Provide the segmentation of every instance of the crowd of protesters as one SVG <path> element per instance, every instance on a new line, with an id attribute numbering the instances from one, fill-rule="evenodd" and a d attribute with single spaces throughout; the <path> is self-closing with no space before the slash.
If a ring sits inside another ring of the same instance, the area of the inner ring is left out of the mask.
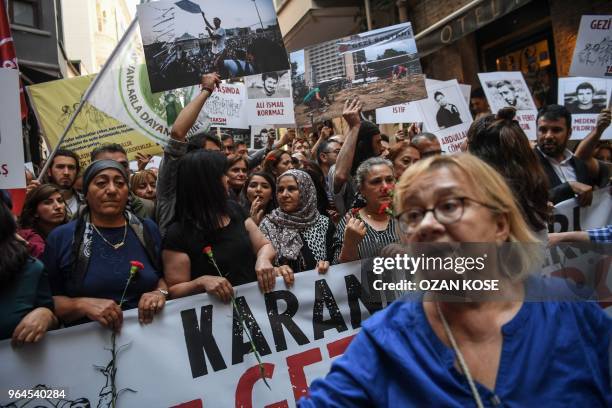
<path id="1" fill-rule="evenodd" d="M 359 100 L 346 101 L 342 115 L 348 127 L 344 134 L 337 134 L 332 123 L 321 124 L 308 138 L 291 129 L 277 139 L 271 130 L 263 148 L 249 152 L 244 143 L 225 133 L 220 139 L 212 132 L 202 132 L 186 137 L 208 97 L 221 81 L 215 73 L 202 76 L 202 92 L 181 111 L 174 123 L 160 169 L 145 169 L 151 157 L 138 155 L 138 171 L 131 174 L 127 154 L 119 144 L 102 145 L 91 152 L 91 163 L 82 173 L 75 152 L 59 149 L 53 157 L 43 183 L 30 180 L 22 213 L 16 220 L 10 213 L 11 199 L 5 192 L 0 207 L 0 304 L 5 311 L 0 319 L 0 338 L 12 338 L 15 345 L 39 341 L 47 330 L 92 321 L 116 331 L 121 328 L 124 310 L 137 307 L 140 323 L 150 323 L 168 300 L 205 292 L 229 302 L 235 286 L 256 281 L 264 294 L 282 282 L 290 288 L 296 273 L 313 269 L 325 274 L 331 265 L 373 257 L 389 245 L 405 242 L 557 242 L 571 240 L 612 241 L 612 226 L 568 235 L 547 233 L 553 205 L 574 196 L 582 207 L 590 205 L 594 190 L 610 185 L 610 147 L 599 140 L 610 123 L 610 109 L 600 112 L 595 129 L 572 152 L 567 148 L 571 132 L 571 115 L 562 105 L 543 106 L 537 117 L 537 143 L 532 146 L 508 107 L 492 115 L 476 93 L 472 99 L 476 117 L 468 133 L 463 154 L 445 155 L 436 136 L 411 125 L 407 135 L 400 131 L 391 143 L 375 124 L 362 120 Z M 305 406 L 356 405 L 396 398 L 408 405 L 445 405 L 449 396 L 468 403 L 475 391 L 440 368 L 447 363 L 434 354 L 450 341 L 456 354 L 460 354 L 447 330 L 449 324 L 463 348 L 462 373 L 479 381 L 483 397 L 489 389 L 516 396 L 507 401 L 532 401 L 526 393 L 542 381 L 536 372 L 554 368 L 546 352 L 534 360 L 524 353 L 516 364 L 532 374 L 503 390 L 495 384 L 498 367 L 506 380 L 519 377 L 520 370 L 497 365 L 502 344 L 501 328 L 517 314 L 532 316 L 520 339 L 539 338 L 538 346 L 559 350 L 558 341 L 571 342 L 582 330 L 600 334 L 586 342 L 576 341 L 576 351 L 556 354 L 556 364 L 578 370 L 591 401 L 611 403 L 609 367 L 601 363 L 610 341 L 610 321 L 592 305 L 522 307 L 501 302 L 489 308 L 474 308 L 437 301 L 434 293 L 427 303 L 395 304 L 371 319 L 325 381 L 316 381 Z M 512 270 L 505 276 L 511 292 L 520 292 L 527 275 Z M 123 293 L 131 261 L 140 262 L 139 278 Z M 480 344 L 473 333 L 487 334 L 490 341 L 480 350 L 496 358 L 478 358 Z M 431 384 L 411 394 L 401 385 L 406 381 Z M 579 355 L 593 363 L 589 372 L 571 360 Z M 214 255 L 216 266 L 210 262 L 207 247 Z M 392 342 L 400 334 L 406 341 Z M 437 382 L 446 386 L 432 389 Z"/>

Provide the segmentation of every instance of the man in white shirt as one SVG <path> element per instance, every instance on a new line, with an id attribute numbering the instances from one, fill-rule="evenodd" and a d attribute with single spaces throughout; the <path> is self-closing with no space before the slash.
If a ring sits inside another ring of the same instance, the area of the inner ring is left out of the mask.
<path id="1" fill-rule="evenodd" d="M 209 35 L 212 40 L 212 46 L 211 50 L 214 55 L 214 65 L 216 66 L 219 60 L 223 59 L 222 57 L 224 53 L 226 46 L 225 47 L 226 35 L 225 30 L 221 26 L 221 20 L 217 17 L 214 18 L 213 21 L 214 26 L 209 23 L 205 16 L 205 12 L 201 12 L 206 26 L 205 27 Z"/>

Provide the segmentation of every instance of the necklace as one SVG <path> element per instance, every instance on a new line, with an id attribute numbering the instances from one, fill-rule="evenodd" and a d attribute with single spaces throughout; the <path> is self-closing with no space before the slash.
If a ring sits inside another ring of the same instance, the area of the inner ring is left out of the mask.
<path id="1" fill-rule="evenodd" d="M 441 310 L 438 302 L 435 302 L 437 312 L 442 323 L 446 334 L 452 347 L 455 352 L 460 366 L 467 380 L 477 407 L 479 408 L 484 407 L 479 393 L 476 387 L 468 367 L 451 331 L 450 327 L 443 314 Z"/>
<path id="2" fill-rule="evenodd" d="M 124 232 L 123 237 L 121 241 L 115 244 L 113 244 L 106 239 L 93 223 L 91 224 L 93 228 L 102 239 L 105 243 L 112 247 L 115 250 L 117 250 L 123 246 L 124 246 L 127 234 L 127 220 L 124 224 Z"/>

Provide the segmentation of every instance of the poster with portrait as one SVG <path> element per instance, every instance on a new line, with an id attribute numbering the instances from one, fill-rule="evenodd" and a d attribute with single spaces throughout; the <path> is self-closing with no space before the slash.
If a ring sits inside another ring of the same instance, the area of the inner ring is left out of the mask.
<path id="1" fill-rule="evenodd" d="M 578 35 L 569 72 L 569 76 L 599 77 L 602 78 L 612 78 L 612 15 L 583 15 L 580 23 Z"/>
<path id="2" fill-rule="evenodd" d="M 249 120 L 250 125 L 289 124 L 293 124 L 295 119 L 293 102 L 291 96 L 291 84 L 289 70 L 272 72 L 249 76 L 245 78 L 245 83 L 247 98 L 246 103 Z"/>
<path id="3" fill-rule="evenodd" d="M 558 100 L 558 104 L 565 106 L 572 115 L 572 139 L 581 139 L 585 137 L 595 128 L 598 114 L 606 107 L 609 106 L 612 92 L 612 79 L 580 77 L 559 78 Z M 612 139 L 612 130 L 609 126 L 602 136 L 602 139 Z"/>
<path id="4" fill-rule="evenodd" d="M 198 84 L 203 73 L 218 72 L 222 79 L 248 76 L 262 73 L 289 69 L 288 55 L 285 49 L 272 0 L 234 0 L 230 1 L 202 0 L 183 0 L 179 1 L 158 1 L 138 5 L 138 17 L 147 68 L 152 92 L 156 92 Z"/>
<path id="5" fill-rule="evenodd" d="M 461 145 L 466 137 L 468 129 L 472 122 L 472 117 L 464 96 L 456 80 L 442 82 L 426 80 L 428 99 L 417 102 L 422 114 L 424 121 L 424 130 L 437 136 L 443 151 L 451 153 L 459 151 Z"/>
<path id="6" fill-rule="evenodd" d="M 296 121 L 299 126 L 307 126 L 341 116 L 345 101 L 354 98 L 359 98 L 363 105 L 363 111 L 367 111 L 426 98 L 424 79 L 411 23 L 402 23 L 310 46 L 290 54 L 292 82 Z"/>
<path id="7" fill-rule="evenodd" d="M 270 134 L 275 132 L 274 128 L 275 127 L 271 125 L 261 126 L 254 125 L 256 126 L 251 126 L 251 135 L 250 144 L 249 148 L 257 150 L 262 148 L 266 146 L 267 141 Z"/>
<path id="8" fill-rule="evenodd" d="M 505 107 L 514 107 L 517 111 L 515 118 L 520 124 L 527 137 L 531 139 L 536 139 L 536 124 L 537 110 L 528 87 L 522 73 L 514 71 L 510 72 L 500 72 L 478 73 L 480 82 L 489 104 L 492 112 L 495 113 Z"/>

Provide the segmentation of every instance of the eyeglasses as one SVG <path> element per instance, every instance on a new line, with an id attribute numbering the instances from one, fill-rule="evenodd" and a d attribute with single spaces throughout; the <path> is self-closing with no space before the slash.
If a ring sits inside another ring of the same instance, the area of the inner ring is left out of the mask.
<path id="1" fill-rule="evenodd" d="M 496 208 L 468 197 L 456 197 L 443 200 L 431 208 L 411 207 L 396 216 L 401 232 L 405 234 L 412 232 L 418 227 L 423 220 L 427 212 L 433 212 L 434 217 L 440 224 L 447 225 L 452 224 L 460 220 L 464 214 L 465 204 L 466 200 L 471 201 L 492 210 L 497 210 Z"/>

